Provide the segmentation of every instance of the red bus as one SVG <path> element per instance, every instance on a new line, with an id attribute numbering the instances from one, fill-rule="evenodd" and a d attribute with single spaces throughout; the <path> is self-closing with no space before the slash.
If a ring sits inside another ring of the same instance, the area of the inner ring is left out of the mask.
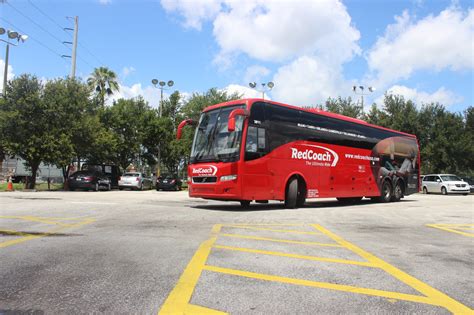
<path id="1" fill-rule="evenodd" d="M 417 136 L 369 124 L 360 120 L 315 109 L 302 108 L 262 99 L 242 99 L 210 106 L 204 109 L 197 124 L 188 169 L 189 196 L 226 201 L 239 201 L 244 208 L 252 202 L 266 203 L 270 200 L 284 201 L 287 208 L 301 207 L 307 198 L 321 198 L 334 197 L 343 202 L 354 202 L 366 197 L 385 202 L 398 201 L 405 196 L 419 191 L 419 178 L 420 162 Z M 195 122 L 186 119 L 178 127 L 177 138 L 181 137 L 182 127 Z"/>

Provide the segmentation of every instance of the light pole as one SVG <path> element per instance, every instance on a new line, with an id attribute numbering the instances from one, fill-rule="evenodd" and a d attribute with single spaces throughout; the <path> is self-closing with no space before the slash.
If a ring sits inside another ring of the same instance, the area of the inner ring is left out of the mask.
<path id="1" fill-rule="evenodd" d="M 354 85 L 352 88 L 353 92 L 356 94 L 361 96 L 361 107 L 363 112 L 364 106 L 364 95 L 368 95 L 376 90 L 375 89 L 375 88 L 371 86 L 367 87 L 367 91 L 369 92 L 365 92 L 365 87 L 361 85 L 359 86 Z M 358 90 L 359 88 L 359 92 Z"/>
<path id="2" fill-rule="evenodd" d="M 261 83 L 261 89 L 257 88 L 257 83 L 255 82 L 251 82 L 249 83 L 249 87 L 253 88 L 262 93 L 262 99 L 265 99 L 265 91 L 270 91 L 274 87 L 274 83 L 270 81 L 271 82 L 265 83 Z"/>
<path id="3" fill-rule="evenodd" d="M 0 27 L 0 35 L 7 33 L 8 39 L 9 40 L 6 40 L 0 39 L 0 41 L 5 42 L 6 44 L 5 64 L 4 71 L 4 75 L 3 88 L 2 92 L 4 97 L 6 96 L 7 76 L 8 74 L 9 52 L 9 47 L 10 45 L 17 46 L 17 44 L 10 43 L 10 39 L 16 39 L 19 44 L 20 40 L 21 42 L 25 42 L 27 40 L 28 36 L 19 34 L 18 32 L 9 30 L 7 31 L 3 28 Z"/>
<path id="4" fill-rule="evenodd" d="M 174 80 L 169 80 L 168 82 L 162 81 L 157 80 L 159 79 L 152 79 L 152 81 L 151 81 L 154 86 L 155 87 L 161 90 L 161 94 L 159 108 L 159 116 L 161 119 L 162 115 L 163 91 L 164 90 L 166 85 L 171 88 L 174 84 Z M 156 173 L 157 179 L 161 174 L 161 166 L 160 168 L 161 161 L 161 149 L 159 145 L 157 155 L 157 168 Z"/>

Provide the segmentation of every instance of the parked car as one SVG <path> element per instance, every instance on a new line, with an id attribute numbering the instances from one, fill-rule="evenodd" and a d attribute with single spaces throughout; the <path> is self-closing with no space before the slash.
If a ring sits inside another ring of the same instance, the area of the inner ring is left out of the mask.
<path id="1" fill-rule="evenodd" d="M 92 190 L 97 191 L 101 189 L 106 190 L 110 190 L 112 185 L 110 180 L 106 175 L 101 172 L 92 170 L 88 170 L 84 171 L 79 171 L 74 173 L 68 177 L 67 182 L 69 190 L 83 189 L 88 190 Z"/>
<path id="2" fill-rule="evenodd" d="M 468 184 L 460 179 L 458 176 L 451 174 L 430 174 L 423 177 L 422 185 L 423 193 L 427 194 L 430 193 L 440 193 L 444 195 L 451 194 L 462 194 L 466 195 L 470 192 L 470 188 Z"/>
<path id="3" fill-rule="evenodd" d="M 158 177 L 156 183 L 156 189 L 157 191 L 162 190 L 174 190 L 178 191 L 181 190 L 182 186 L 182 182 L 177 175 L 165 174 Z"/>
<path id="4" fill-rule="evenodd" d="M 473 193 L 474 191 L 474 179 L 467 177 L 461 177 L 462 180 L 467 183 L 470 187 L 470 192 Z"/>
<path id="5" fill-rule="evenodd" d="M 139 172 L 128 172 L 126 173 L 125 173 L 119 178 L 118 183 L 119 189 L 122 190 L 126 188 L 141 190 L 148 189 L 152 189 L 153 183 L 152 179 Z"/>
<path id="6" fill-rule="evenodd" d="M 120 169 L 117 165 L 105 164 L 88 164 L 86 163 L 81 166 L 81 170 L 89 170 L 96 171 L 100 172 L 104 174 L 110 179 L 112 187 L 115 188 L 119 186 L 118 183 L 119 178 L 122 174 Z"/>

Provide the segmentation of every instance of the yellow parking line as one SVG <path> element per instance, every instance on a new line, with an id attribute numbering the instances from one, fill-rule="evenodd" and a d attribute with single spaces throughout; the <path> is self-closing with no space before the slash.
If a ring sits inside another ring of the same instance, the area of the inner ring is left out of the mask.
<path id="1" fill-rule="evenodd" d="M 316 224 L 311 225 L 317 230 L 325 234 L 338 243 L 348 249 L 380 268 L 402 282 L 408 285 L 424 295 L 431 301 L 429 304 L 438 305 L 443 307 L 456 314 L 473 314 L 473 310 L 450 297 L 402 271 L 379 258 L 367 252 L 353 244 L 343 239 L 335 234 Z"/>
<path id="2" fill-rule="evenodd" d="M 442 225 L 436 224 L 427 224 L 428 227 L 430 227 L 446 231 L 459 234 L 464 236 L 473 237 L 474 237 L 474 234 L 472 233 L 468 233 L 456 230 L 455 229 L 446 227 Z"/>
<path id="3" fill-rule="evenodd" d="M 277 239 L 263 237 L 249 236 L 248 235 L 230 234 L 222 233 L 218 235 L 221 236 L 248 239 L 254 240 L 258 240 L 276 242 L 287 243 L 305 245 L 327 246 L 328 247 L 342 247 L 341 245 L 337 244 L 331 244 L 315 242 L 297 241 L 293 240 Z"/>
<path id="4" fill-rule="evenodd" d="M 212 247 L 222 226 L 218 224 L 213 227 L 211 234 L 211 238 L 201 244 L 200 246 L 189 263 L 175 286 L 164 303 L 159 313 L 160 315 L 165 314 L 187 314 L 194 313 L 193 310 L 197 313 L 211 312 L 216 311 L 203 307 L 191 305 L 189 304 L 192 294 L 201 274 Z"/>
<path id="5" fill-rule="evenodd" d="M 357 287 L 353 286 L 336 284 L 299 279 L 295 278 L 283 277 L 265 274 L 256 273 L 214 266 L 205 265 L 203 270 L 205 270 L 231 275 L 275 282 L 306 286 L 340 291 L 352 293 L 361 294 L 408 301 L 434 305 L 439 305 L 436 301 L 423 296 L 414 295 L 388 291 Z"/>
<path id="6" fill-rule="evenodd" d="M 292 254 L 288 253 L 260 250 L 246 248 L 242 248 L 229 246 L 218 245 L 214 245 L 213 248 L 245 252 L 261 254 L 268 255 L 276 256 L 293 258 L 307 260 L 335 263 L 354 265 L 362 266 L 367 267 L 375 267 L 371 263 L 339 259 L 328 258 L 311 256 Z"/>
<path id="7" fill-rule="evenodd" d="M 66 227 L 72 226 L 71 224 L 67 224 L 56 221 L 53 221 L 53 220 L 49 218 L 45 218 L 30 216 L 0 216 L 0 218 L 5 219 L 18 219 L 28 221 L 37 222 L 52 225 L 58 225 Z"/>
<path id="8" fill-rule="evenodd" d="M 43 237 L 49 236 L 64 230 L 73 228 L 81 226 L 87 224 L 89 224 L 95 221 L 94 219 L 88 219 L 73 225 L 63 226 L 38 234 L 32 234 L 20 232 L 16 232 L 18 236 L 19 235 L 23 236 L 23 237 L 7 241 L 1 242 L 0 243 L 0 248 L 3 248 L 21 243 L 31 240 L 37 239 Z"/>
<path id="9" fill-rule="evenodd" d="M 229 225 L 225 225 L 225 227 L 239 228 L 243 229 L 247 229 L 261 231 L 268 231 L 284 233 L 302 234 L 309 235 L 321 235 L 321 233 L 315 232 L 311 232 L 295 230 L 288 230 L 276 229 L 257 227 L 247 226 Z"/>

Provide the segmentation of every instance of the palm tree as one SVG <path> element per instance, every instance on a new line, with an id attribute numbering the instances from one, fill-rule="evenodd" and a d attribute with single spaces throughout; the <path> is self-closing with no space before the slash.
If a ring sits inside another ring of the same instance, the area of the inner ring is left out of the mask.
<path id="1" fill-rule="evenodd" d="M 92 74 L 87 80 L 88 85 L 95 89 L 97 96 L 100 99 L 102 107 L 103 105 L 104 107 L 106 95 L 107 96 L 113 95 L 114 91 L 119 91 L 119 85 L 117 79 L 117 75 L 111 70 L 106 67 L 98 67 L 100 68 L 95 68 Z"/>

